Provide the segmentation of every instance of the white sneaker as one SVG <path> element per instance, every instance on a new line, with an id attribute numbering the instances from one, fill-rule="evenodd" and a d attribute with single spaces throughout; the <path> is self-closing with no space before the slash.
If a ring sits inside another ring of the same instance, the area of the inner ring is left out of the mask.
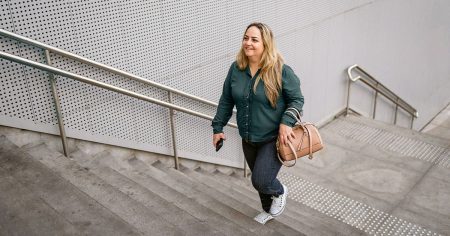
<path id="1" fill-rule="evenodd" d="M 257 215 L 254 219 L 256 221 L 261 224 L 264 224 L 270 220 L 272 220 L 274 217 L 270 214 L 264 211 L 263 211 Z"/>
<path id="2" fill-rule="evenodd" d="M 277 197 L 272 197 L 273 200 L 271 206 L 270 210 L 270 214 L 275 217 L 275 216 L 279 216 L 284 210 L 286 205 L 287 196 L 288 192 L 288 188 L 284 185 L 282 185 L 284 190 L 284 193 L 281 195 Z"/>

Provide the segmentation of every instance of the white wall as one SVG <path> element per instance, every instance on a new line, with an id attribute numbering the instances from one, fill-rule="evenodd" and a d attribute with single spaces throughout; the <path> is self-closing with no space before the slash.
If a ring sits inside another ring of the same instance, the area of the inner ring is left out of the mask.
<path id="1" fill-rule="evenodd" d="M 283 1 L 106 1 L 24 1 L 6 0 L 0 2 L 0 28 L 29 37 L 213 101 L 218 101 L 227 70 L 239 48 L 243 30 L 251 21 L 263 21 L 272 27 L 282 54 L 300 77 L 305 98 L 305 119 L 320 123 L 345 107 L 347 86 L 346 68 L 357 63 L 417 109 L 420 116 L 415 123 L 414 129 L 421 128 L 441 109 L 450 102 L 450 13 L 450 2 L 445 0 L 349 0 L 341 1 L 321 0 Z M 63 78 L 58 78 L 58 86 L 68 135 L 72 137 L 168 154 L 172 152 L 167 110 L 158 106 L 122 96 Z M 1 102 L 0 124 L 51 133 L 58 132 L 46 73 L 0 59 Z M 229 138 L 222 152 L 216 153 L 210 146 L 211 130 L 209 121 L 178 113 L 176 117 L 177 137 L 181 155 L 189 158 L 241 167 L 243 162 L 238 133 L 231 128 L 226 130 Z M 167 93 L 125 79 L 56 55 L 52 55 L 55 66 L 167 101 Z M 0 37 L 1 50 L 44 63 L 43 51 Z M 371 91 L 360 85 L 353 85 L 350 106 L 370 116 L 373 104 Z M 213 116 L 216 109 L 175 96 L 176 104 L 182 104 Z M 379 99 L 377 119 L 393 122 L 392 106 Z M 402 126 L 409 126 L 409 116 L 400 114 L 399 121 Z"/>
<path id="2" fill-rule="evenodd" d="M 374 2 L 313 24 L 285 37 L 279 38 L 280 47 L 287 59 L 301 76 L 306 97 L 305 112 L 307 119 L 319 121 L 331 115 L 345 106 L 347 79 L 345 68 L 353 64 L 358 64 L 419 111 L 419 119 L 415 121 L 414 129 L 422 128 L 437 112 L 450 102 L 450 30 L 450 1 L 375 1 Z M 371 116 L 373 104 L 373 92 L 361 85 L 353 85 L 350 106 Z M 394 119 L 393 106 L 379 98 L 377 106 L 377 119 L 392 123 Z M 409 127 L 410 116 L 399 113 L 399 125 Z"/>

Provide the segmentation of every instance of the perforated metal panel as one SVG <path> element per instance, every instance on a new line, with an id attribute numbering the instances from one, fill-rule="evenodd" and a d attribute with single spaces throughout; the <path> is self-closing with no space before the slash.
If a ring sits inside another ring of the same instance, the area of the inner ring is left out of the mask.
<path id="1" fill-rule="evenodd" d="M 329 71 L 330 66 L 337 60 L 343 65 L 354 63 L 355 55 L 343 53 L 351 49 L 351 45 L 337 44 L 342 50 L 341 57 L 330 58 L 331 45 L 335 46 L 336 39 L 348 40 L 343 33 L 336 37 L 339 32 L 355 33 L 350 25 L 365 15 L 369 6 L 376 10 L 382 10 L 384 6 L 378 8 L 371 7 L 376 1 L 370 0 L 357 1 L 353 0 L 337 1 L 320 0 L 284 1 L 175 1 L 127 1 L 85 0 L 63 1 L 2 0 L 0 4 L 0 26 L 5 29 L 140 76 L 213 101 L 218 101 L 227 71 L 239 49 L 243 31 L 246 25 L 253 21 L 263 21 L 270 25 L 276 36 L 278 45 L 287 62 L 301 78 L 303 91 L 306 97 L 305 113 L 308 120 L 316 121 L 337 110 L 343 101 L 334 102 L 324 106 L 315 106 L 323 97 L 319 95 L 326 91 L 327 99 L 334 99 L 333 94 L 345 94 L 344 85 L 333 75 L 343 73 L 341 66 Z M 168 121 L 168 109 L 57 76 L 57 84 L 67 134 L 71 137 L 79 138 L 168 154 L 173 154 Z M 55 111 L 51 96 L 47 73 L 0 59 L 1 103 L 0 124 L 20 127 L 26 126 L 42 132 L 57 133 Z M 226 128 L 228 139 L 222 151 L 217 154 L 211 147 L 211 131 L 210 122 L 185 114 L 177 113 L 175 119 L 180 155 L 190 158 L 241 167 L 243 162 L 239 136 L 236 130 Z M 57 55 L 50 54 L 55 67 L 163 100 L 168 101 L 168 93 Z M 40 62 L 45 62 L 42 50 L 0 37 L 2 50 Z M 211 115 L 215 115 L 215 108 L 174 95 L 174 103 Z M 313 92 L 317 85 L 330 84 L 320 93 Z M 353 12 L 365 12 L 358 16 Z"/>

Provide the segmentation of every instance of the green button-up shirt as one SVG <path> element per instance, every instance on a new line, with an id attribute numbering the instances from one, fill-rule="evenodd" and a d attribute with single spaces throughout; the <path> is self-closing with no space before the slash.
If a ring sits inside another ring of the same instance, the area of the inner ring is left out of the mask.
<path id="1" fill-rule="evenodd" d="M 252 77 L 248 66 L 245 70 L 239 70 L 236 61 L 231 66 L 224 83 L 222 93 L 214 120 L 212 122 L 213 130 L 214 134 L 223 133 L 223 128 L 228 122 L 232 115 L 232 110 L 236 105 L 237 113 L 237 123 L 240 136 L 245 140 L 253 142 L 263 142 L 277 137 L 280 123 L 293 127 L 296 121 L 290 114 L 285 112 L 288 107 L 293 107 L 302 112 L 304 102 L 304 98 L 301 92 L 300 85 L 300 80 L 289 66 L 284 65 L 282 71 L 282 91 L 277 101 L 276 109 L 272 107 L 265 94 L 264 83 L 261 79 L 256 88 L 256 93 L 253 92 L 253 86 L 260 70 Z"/>

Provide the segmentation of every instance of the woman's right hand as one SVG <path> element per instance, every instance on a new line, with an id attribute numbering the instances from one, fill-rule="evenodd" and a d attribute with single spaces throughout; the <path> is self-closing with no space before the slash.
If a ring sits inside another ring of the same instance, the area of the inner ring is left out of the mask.
<path id="1" fill-rule="evenodd" d="M 226 138 L 224 134 L 225 133 L 216 133 L 218 134 L 213 134 L 213 144 L 214 148 L 216 147 L 217 143 L 220 139 L 226 140 Z"/>

